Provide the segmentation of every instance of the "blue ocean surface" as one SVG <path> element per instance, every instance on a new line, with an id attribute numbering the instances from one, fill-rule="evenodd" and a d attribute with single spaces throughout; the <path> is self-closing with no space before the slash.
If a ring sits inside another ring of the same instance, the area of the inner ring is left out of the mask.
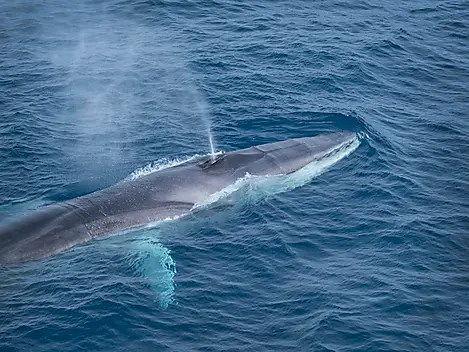
<path id="1" fill-rule="evenodd" d="M 296 184 L 277 185 L 248 180 L 183 218 L 91 241 L 70 251 L 39 261 L 0 268 L 0 351 L 469 351 L 469 2 L 460 0 L 430 1 L 258 1 L 136 0 L 64 1 L 1 0 L 0 5 L 0 224 L 42 205 L 67 200 L 211 151 L 208 135 L 212 134 L 216 151 L 228 151 L 281 140 L 340 131 L 354 131 L 362 136 L 358 148 L 321 172 L 313 170 Z"/>

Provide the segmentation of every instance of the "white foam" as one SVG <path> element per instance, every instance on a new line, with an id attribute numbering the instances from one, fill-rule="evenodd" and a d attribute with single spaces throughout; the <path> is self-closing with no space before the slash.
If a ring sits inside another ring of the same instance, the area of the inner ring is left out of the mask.
<path id="1" fill-rule="evenodd" d="M 192 161 L 196 159 L 201 158 L 206 156 L 210 156 L 213 154 L 209 153 L 204 155 L 196 154 L 192 156 L 187 156 L 172 158 L 174 159 L 163 158 L 152 162 L 143 167 L 138 168 L 135 170 L 128 176 L 123 181 L 128 181 L 133 180 L 146 175 L 168 168 L 183 164 L 184 163 Z M 214 154 L 218 155 L 222 153 L 222 151 L 219 151 Z"/>
<path id="2" fill-rule="evenodd" d="M 258 177 L 259 176 L 253 176 L 248 173 L 242 178 L 238 179 L 235 183 L 224 188 L 223 189 L 212 194 L 205 200 L 201 202 L 196 203 L 191 210 L 194 210 L 198 208 L 202 208 L 219 200 L 226 197 L 235 192 L 244 186 L 248 183 L 250 179 Z"/>

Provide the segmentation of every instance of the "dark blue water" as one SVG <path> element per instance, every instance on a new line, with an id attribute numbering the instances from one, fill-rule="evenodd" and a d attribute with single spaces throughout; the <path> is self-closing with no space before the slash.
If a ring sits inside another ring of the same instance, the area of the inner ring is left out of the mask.
<path id="1" fill-rule="evenodd" d="M 0 221 L 6 221 L 42 204 L 65 200 L 112 185 L 141 167 L 158 165 L 210 151 L 207 132 L 211 125 L 217 149 L 227 151 L 262 143 L 343 130 L 366 133 L 358 149 L 303 186 L 277 194 L 249 184 L 225 201 L 190 216 L 133 234 L 110 236 L 40 262 L 0 268 L 0 351 L 8 351 L 410 351 L 469 351 L 469 3 L 465 1 L 296 1 L 284 2 L 246 1 L 17 1 L 0 1 Z"/>

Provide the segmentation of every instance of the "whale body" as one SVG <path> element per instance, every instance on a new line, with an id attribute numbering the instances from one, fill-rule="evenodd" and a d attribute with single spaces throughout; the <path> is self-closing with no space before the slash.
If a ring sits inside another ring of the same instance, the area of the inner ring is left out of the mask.
<path id="1" fill-rule="evenodd" d="M 8 223 L 0 226 L 0 264 L 16 264 L 46 258 L 98 237 L 141 226 L 150 223 L 187 214 L 195 205 L 207 199 L 213 194 L 234 183 L 247 174 L 260 176 L 271 175 L 284 175 L 292 173 L 315 161 L 325 158 L 350 145 L 358 136 L 353 132 L 339 132 L 311 137 L 293 139 L 255 146 L 218 155 L 214 158 L 207 156 L 142 176 L 133 180 L 125 181 L 105 189 L 67 201 L 42 207 Z"/>

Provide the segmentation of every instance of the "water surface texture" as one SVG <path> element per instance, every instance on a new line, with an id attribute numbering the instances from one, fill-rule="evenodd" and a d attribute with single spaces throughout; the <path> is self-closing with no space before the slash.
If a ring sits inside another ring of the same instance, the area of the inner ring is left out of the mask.
<path id="1" fill-rule="evenodd" d="M 469 351 L 469 3 L 465 1 L 202 1 L 63 1 L 0 1 L 0 223 L 41 205 L 73 198 L 210 151 L 208 131 L 212 130 L 216 151 L 228 151 L 284 139 L 344 130 L 360 132 L 363 138 L 357 149 L 322 173 L 314 171 L 303 187 L 262 184 L 251 180 L 183 219 L 94 241 L 63 254 L 38 262 L 0 268 L 0 351 Z"/>

